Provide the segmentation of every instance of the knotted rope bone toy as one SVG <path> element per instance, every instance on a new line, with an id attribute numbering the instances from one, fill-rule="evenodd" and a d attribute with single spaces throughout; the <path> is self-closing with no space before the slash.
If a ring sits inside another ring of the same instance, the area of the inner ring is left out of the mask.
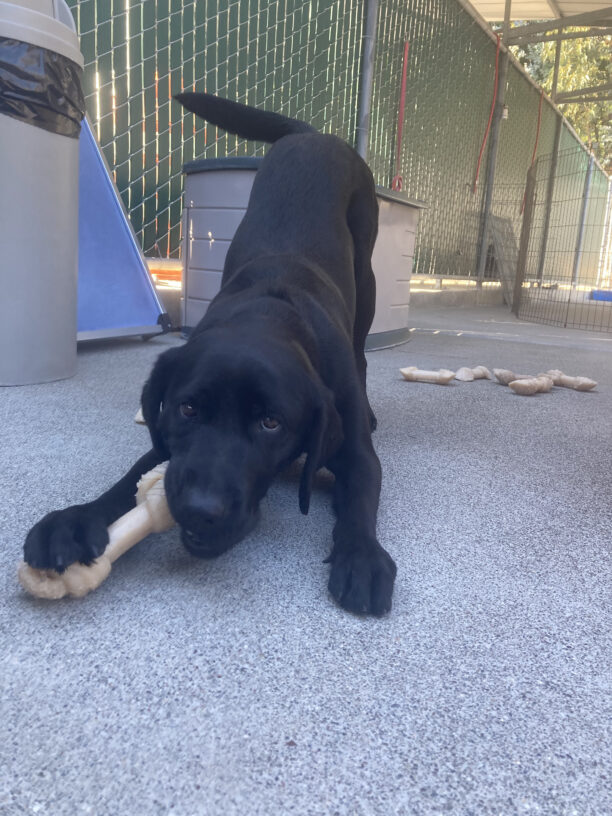
<path id="1" fill-rule="evenodd" d="M 109 542 L 103 554 L 89 565 L 73 563 L 62 574 L 52 570 L 39 570 L 23 562 L 18 567 L 18 578 L 25 591 L 37 597 L 47 599 L 59 599 L 67 595 L 74 597 L 82 597 L 100 585 L 110 574 L 111 564 L 128 550 L 152 532 L 162 532 L 172 527 L 175 523 L 168 508 L 164 488 L 164 478 L 167 462 L 157 466 L 142 476 L 137 486 L 136 506 L 108 527 Z"/>

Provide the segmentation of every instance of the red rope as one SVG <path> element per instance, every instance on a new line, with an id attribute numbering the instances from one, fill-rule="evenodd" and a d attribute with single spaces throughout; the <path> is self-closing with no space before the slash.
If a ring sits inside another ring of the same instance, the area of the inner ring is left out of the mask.
<path id="1" fill-rule="evenodd" d="M 402 143 L 403 127 L 405 112 L 405 102 L 407 79 L 407 68 L 408 62 L 409 42 L 406 41 L 404 47 L 402 78 L 399 105 L 396 146 L 396 174 L 393 179 L 391 185 L 391 190 L 401 190 L 403 185 L 403 179 L 399 172 L 400 166 Z"/>
<path id="2" fill-rule="evenodd" d="M 538 144 L 540 131 L 541 119 L 542 104 L 544 93 L 543 89 L 541 92 L 539 103 L 537 125 L 535 142 L 530 165 L 530 170 L 532 168 L 535 160 Z M 521 216 L 523 213 L 525 208 L 526 198 L 526 194 L 527 190 L 525 187 L 525 190 L 521 210 Z"/>
<path id="3" fill-rule="evenodd" d="M 488 121 L 479 154 L 473 188 L 473 194 L 476 193 L 481 164 L 484 151 L 490 130 L 494 111 L 497 97 L 499 64 L 500 40 L 500 35 L 496 34 L 497 43 L 496 48 L 494 89 L 492 102 Z"/>

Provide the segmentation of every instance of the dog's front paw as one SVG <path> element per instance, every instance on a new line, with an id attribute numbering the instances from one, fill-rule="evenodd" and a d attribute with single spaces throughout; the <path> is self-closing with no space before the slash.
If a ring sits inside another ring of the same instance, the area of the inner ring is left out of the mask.
<path id="1" fill-rule="evenodd" d="M 336 543 L 330 556 L 326 561 L 331 564 L 331 569 L 328 587 L 331 594 L 342 607 L 353 613 L 381 616 L 389 612 L 392 604 L 392 596 L 397 567 L 390 555 L 376 541 L 368 543 L 367 547 L 343 546 Z"/>
<path id="2" fill-rule="evenodd" d="M 103 553 L 109 539 L 106 523 L 102 515 L 89 505 L 79 505 L 51 512 L 37 523 L 28 533 L 24 546 L 24 559 L 30 566 L 40 569 L 53 569 L 61 573 L 72 563 L 77 562 L 89 564 Z"/>

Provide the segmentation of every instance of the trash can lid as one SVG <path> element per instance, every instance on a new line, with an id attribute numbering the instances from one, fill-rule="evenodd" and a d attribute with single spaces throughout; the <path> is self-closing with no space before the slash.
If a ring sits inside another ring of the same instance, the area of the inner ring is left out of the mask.
<path id="1" fill-rule="evenodd" d="M 65 0 L 16 0 L 16 2 L 7 2 L 0 0 L 0 37 L 21 41 L 61 54 L 83 68 L 84 60 L 80 51 L 79 42 L 71 12 Z"/>
<path id="2" fill-rule="evenodd" d="M 403 193 L 390 190 L 381 186 L 376 186 L 376 193 L 378 197 L 388 201 L 394 202 L 419 209 L 424 209 L 428 208 L 427 203 L 419 199 L 409 198 Z"/>
<path id="3" fill-rule="evenodd" d="M 188 175 L 204 172 L 224 170 L 257 170 L 264 158 L 249 156 L 247 157 L 222 157 L 218 158 L 197 160 L 186 163 L 183 167 L 183 172 Z"/>

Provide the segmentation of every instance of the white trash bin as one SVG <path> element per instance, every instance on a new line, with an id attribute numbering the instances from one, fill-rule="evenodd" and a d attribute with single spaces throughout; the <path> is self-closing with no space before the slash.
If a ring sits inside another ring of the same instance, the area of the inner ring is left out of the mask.
<path id="1" fill-rule="evenodd" d="M 68 378 L 76 372 L 78 233 L 79 131 L 84 108 L 80 80 L 84 63 L 70 10 L 64 0 L 0 0 L 0 385 L 20 385 Z M 28 82 L 25 68 L 37 75 L 37 82 Z"/>

